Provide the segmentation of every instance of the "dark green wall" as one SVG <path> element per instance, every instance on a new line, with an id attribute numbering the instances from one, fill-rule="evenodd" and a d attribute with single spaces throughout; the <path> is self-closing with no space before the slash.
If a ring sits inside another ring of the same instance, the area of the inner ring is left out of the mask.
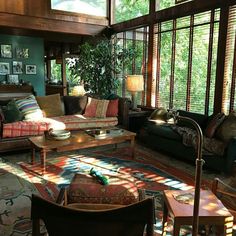
<path id="1" fill-rule="evenodd" d="M 5 62 L 10 63 L 10 74 L 13 74 L 12 67 L 12 62 L 15 61 L 22 61 L 23 65 L 23 73 L 18 75 L 19 80 L 22 80 L 28 82 L 33 85 L 34 89 L 39 96 L 45 95 L 44 72 L 44 42 L 42 38 L 38 38 L 21 36 L 4 35 L 0 35 L 0 44 L 11 44 L 12 46 L 12 58 L 4 58 L 0 57 L 0 62 Z M 16 48 L 28 48 L 29 50 L 29 57 L 27 58 L 17 58 L 16 53 Z M 25 65 L 32 65 L 36 65 L 36 74 L 30 74 L 30 75 L 25 73 Z M 2 81 L 6 79 L 6 75 L 0 75 L 0 81 Z"/>

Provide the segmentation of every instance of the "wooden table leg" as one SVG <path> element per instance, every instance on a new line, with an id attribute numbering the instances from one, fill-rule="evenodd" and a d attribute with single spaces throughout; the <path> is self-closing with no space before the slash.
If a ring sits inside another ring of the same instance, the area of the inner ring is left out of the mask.
<path id="1" fill-rule="evenodd" d="M 31 152 L 31 165 L 34 165 L 35 163 L 35 149 L 36 148 L 32 147 Z"/>
<path id="2" fill-rule="evenodd" d="M 42 149 L 40 151 L 40 156 L 42 171 L 42 173 L 43 175 L 46 169 L 46 150 Z"/>
<path id="3" fill-rule="evenodd" d="M 135 159 L 135 138 L 133 137 L 131 137 L 131 141 L 130 139 L 131 145 L 132 159 Z"/>
<path id="4" fill-rule="evenodd" d="M 176 219 L 174 219 L 173 232 L 173 236 L 179 236 L 180 230 L 180 226 L 181 226 Z"/>
<path id="5" fill-rule="evenodd" d="M 168 214 L 168 210 L 166 205 L 164 201 L 163 208 L 163 212 L 162 227 L 162 235 L 165 236 L 166 234 L 167 223 L 169 222 L 167 222 Z"/>

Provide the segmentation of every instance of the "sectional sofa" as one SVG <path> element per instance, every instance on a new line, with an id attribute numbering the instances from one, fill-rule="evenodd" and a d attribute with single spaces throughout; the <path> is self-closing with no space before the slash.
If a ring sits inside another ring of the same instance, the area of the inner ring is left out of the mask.
<path id="1" fill-rule="evenodd" d="M 18 105 L 24 107 L 24 98 L 31 98 L 33 91 L 25 90 L 25 92 L 22 86 L 14 90 L 0 91 L 1 121 L 0 153 L 1 152 L 13 151 L 21 149 L 28 149 L 30 144 L 29 145 L 28 137 L 36 135 L 40 135 L 50 128 L 57 129 L 75 130 L 96 128 L 109 127 L 118 125 L 122 125 L 128 111 L 127 100 L 113 95 L 106 99 L 92 98 L 89 96 L 61 96 L 57 94 L 45 96 L 35 97 L 38 105 L 43 114 L 39 113 L 35 114 L 35 119 L 26 119 L 23 117 L 11 117 L 16 115 L 16 110 L 10 111 L 11 107 L 11 102 L 9 106 L 9 102 L 14 100 L 20 101 Z M 106 112 L 104 114 L 104 104 L 100 105 L 96 103 L 101 101 L 105 101 Z M 88 109 L 88 104 L 92 100 L 92 106 Z M 98 114 L 91 114 L 95 111 Z M 94 107 L 94 103 L 99 109 Z"/>
<path id="2" fill-rule="evenodd" d="M 234 111 L 229 115 L 224 117 L 220 114 L 214 116 L 210 116 L 179 110 L 179 115 L 182 116 L 191 118 L 197 122 L 200 126 L 204 135 L 203 156 L 202 156 L 205 162 L 203 168 L 207 167 L 212 169 L 230 174 L 236 162 L 236 114 Z M 148 120 L 140 131 L 139 138 L 144 144 L 156 150 L 169 154 L 174 157 L 189 161 L 190 162 L 195 163 L 196 155 L 195 147 L 191 140 L 194 138 L 194 128 L 186 122 L 182 121 L 176 124 L 172 124 L 165 122 L 159 123 L 155 118 Z"/>

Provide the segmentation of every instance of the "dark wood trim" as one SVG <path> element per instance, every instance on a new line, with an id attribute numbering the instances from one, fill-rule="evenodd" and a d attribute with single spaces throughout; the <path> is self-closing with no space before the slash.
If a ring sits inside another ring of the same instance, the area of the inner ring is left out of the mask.
<path id="1" fill-rule="evenodd" d="M 115 0 L 108 0 L 108 21 L 109 23 L 107 24 L 111 25 L 114 24 L 114 20 L 115 18 L 114 13 L 115 15 L 115 9 L 114 11 L 115 7 Z"/>
<path id="2" fill-rule="evenodd" d="M 155 13 L 154 15 L 152 14 L 147 15 L 143 16 L 123 22 L 111 25 L 111 27 L 114 33 L 116 33 L 133 29 L 146 26 L 151 24 L 154 23 L 161 22 L 186 16 L 218 8 L 223 7 L 234 5 L 236 4 L 236 0 L 195 0 L 193 1 L 187 2 L 170 8 L 161 10 Z"/>
<path id="3" fill-rule="evenodd" d="M 190 106 L 191 102 L 190 103 L 191 97 L 191 90 L 192 72 L 192 65 L 193 47 L 193 41 L 194 27 L 193 29 L 194 21 L 194 15 L 191 15 L 190 22 L 190 27 L 189 44 L 189 50 L 188 63 L 188 67 L 187 84 L 186 101 L 186 111 L 188 111 L 190 110 Z"/>
<path id="4" fill-rule="evenodd" d="M 220 20 L 219 29 L 218 46 L 217 55 L 216 80 L 215 87 L 214 108 L 214 112 L 215 114 L 222 111 L 223 96 L 224 82 L 225 61 L 226 47 L 227 37 L 228 27 L 229 11 L 229 7 L 225 7 L 221 9 Z"/>
<path id="5" fill-rule="evenodd" d="M 232 112 L 235 108 L 236 110 L 236 107 L 234 107 L 235 101 L 235 97 L 236 81 L 236 36 L 235 34 L 234 50 L 233 66 L 232 78 L 231 89 L 230 104 L 230 112 Z"/>
<path id="6" fill-rule="evenodd" d="M 209 40 L 208 57 L 207 74 L 206 88 L 205 105 L 205 114 L 208 115 L 209 115 L 209 107 L 210 95 L 211 83 L 211 79 L 213 79 L 211 75 L 212 73 L 212 59 L 213 55 L 212 54 L 213 50 L 214 36 L 214 24 L 215 14 L 215 10 L 212 10 L 211 13 L 210 30 Z"/>
<path id="7" fill-rule="evenodd" d="M 37 17 L 24 15 L 12 14 L 0 12 L 0 26 L 3 27 L 22 29 L 27 29 L 39 31 L 44 31 L 66 33 L 70 34 L 83 35 L 96 35 L 103 31 L 105 29 L 105 25 L 96 25 L 84 23 L 70 21 L 60 20 L 50 19 L 41 17 Z"/>
<path id="8" fill-rule="evenodd" d="M 154 23 L 150 23 L 149 26 L 149 34 L 148 51 L 148 58 L 147 75 L 147 85 L 146 94 L 147 92 L 146 100 L 146 104 L 147 106 L 151 106 L 151 101 L 152 87 L 153 69 L 153 55 L 154 37 Z M 152 0 L 154 1 L 150 1 L 149 10 L 151 16 L 153 16 L 155 12 L 156 0 Z"/>
<path id="9" fill-rule="evenodd" d="M 172 46 L 171 63 L 171 68 L 170 85 L 170 106 L 169 104 L 170 109 L 173 109 L 174 90 L 175 71 L 175 64 L 176 48 L 176 28 L 177 24 L 176 19 L 173 20 L 173 24 L 172 41 Z"/>
<path id="10" fill-rule="evenodd" d="M 62 77 L 62 82 L 63 90 L 63 94 L 64 96 L 67 95 L 67 87 L 66 72 L 66 57 L 68 57 L 68 55 L 64 54 L 62 56 L 62 63 L 61 67 L 62 73 L 61 71 Z"/>

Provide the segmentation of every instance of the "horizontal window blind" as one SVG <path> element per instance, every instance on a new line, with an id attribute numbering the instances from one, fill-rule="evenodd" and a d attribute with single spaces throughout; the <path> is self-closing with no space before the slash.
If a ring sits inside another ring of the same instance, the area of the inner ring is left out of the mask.
<path id="1" fill-rule="evenodd" d="M 219 28 L 219 9 L 206 12 L 164 22 L 157 23 L 155 26 L 154 44 L 156 44 L 154 58 L 155 62 L 153 67 L 156 71 L 154 81 L 156 87 L 152 89 L 153 97 L 152 105 L 158 107 L 162 106 L 168 108 L 181 109 L 204 114 L 212 113 L 213 109 L 215 75 L 216 67 L 217 43 Z"/>

